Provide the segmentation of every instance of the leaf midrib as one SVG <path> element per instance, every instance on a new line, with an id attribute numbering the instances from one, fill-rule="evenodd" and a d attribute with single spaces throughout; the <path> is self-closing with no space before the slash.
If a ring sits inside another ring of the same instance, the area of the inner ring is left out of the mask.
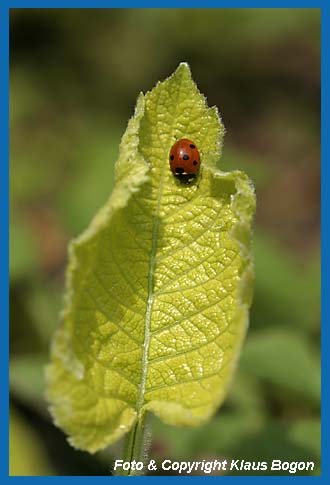
<path id="1" fill-rule="evenodd" d="M 153 290 L 154 286 L 154 278 L 155 268 L 157 261 L 156 255 L 157 249 L 160 209 L 164 186 L 166 164 L 163 164 L 160 181 L 158 188 L 157 204 L 155 214 L 153 218 L 152 239 L 152 244 L 149 262 L 148 283 L 148 296 L 144 324 L 145 330 L 143 347 L 141 383 L 139 387 L 137 401 L 137 414 L 138 420 L 142 418 L 141 412 L 144 402 L 145 389 L 148 371 L 148 356 L 150 344 L 151 334 L 150 330 L 152 310 L 155 294 Z M 182 78 L 178 89 L 178 93 L 177 97 L 179 101 L 182 84 Z M 177 112 L 178 103 L 175 104 Z M 173 115 L 173 121 L 177 118 Z M 172 123 L 172 132 L 174 123 Z"/>

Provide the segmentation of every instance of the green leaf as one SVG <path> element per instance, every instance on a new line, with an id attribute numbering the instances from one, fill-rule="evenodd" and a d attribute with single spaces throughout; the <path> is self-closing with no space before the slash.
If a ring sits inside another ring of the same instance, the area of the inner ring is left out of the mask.
<path id="1" fill-rule="evenodd" d="M 268 329 L 255 335 L 250 335 L 244 350 L 241 364 L 245 371 L 274 386 L 277 390 L 282 389 L 283 399 L 292 396 L 300 399 L 303 398 L 306 404 L 313 404 L 318 407 L 320 400 L 320 357 L 317 349 L 303 336 L 290 330 L 286 330 L 281 328 L 268 328 Z"/>
<path id="2" fill-rule="evenodd" d="M 321 424 L 319 418 L 306 417 L 297 420 L 290 426 L 289 430 L 289 434 L 292 442 L 297 445 L 305 449 L 315 457 L 320 458 L 321 444 Z"/>
<path id="3" fill-rule="evenodd" d="M 255 296 L 252 312 L 252 319 L 255 327 L 265 328 L 265 326 L 282 326 L 286 328 L 293 326 L 303 330 L 304 335 L 308 331 L 315 333 L 319 328 L 320 300 L 320 261 L 319 254 L 315 254 L 312 259 L 305 261 L 303 266 L 289 253 L 276 245 L 274 240 L 259 231 L 255 234 L 254 243 L 254 251 L 257 256 L 255 264 L 256 279 Z"/>
<path id="4" fill-rule="evenodd" d="M 239 372 L 236 375 L 235 380 L 230 390 L 227 403 L 229 407 L 237 413 L 237 415 L 244 416 L 256 416 L 260 420 L 265 418 L 267 406 L 266 405 L 261 382 L 254 376 L 245 372 L 240 364 Z"/>
<path id="5" fill-rule="evenodd" d="M 191 460 L 198 459 L 202 454 L 205 458 L 211 455 L 235 457 L 235 452 L 239 442 L 247 441 L 262 429 L 263 425 L 263 418 L 255 416 L 236 413 L 237 412 L 225 412 L 220 416 L 216 416 L 212 421 L 197 429 L 186 429 L 170 428 L 157 420 L 154 421 L 156 448 L 156 453 L 159 454 L 161 459 L 170 458 L 177 460 Z"/>
<path id="6" fill-rule="evenodd" d="M 225 173 L 216 168 L 220 153 L 224 129 L 215 108 L 208 108 L 192 79 L 188 65 L 181 63 L 174 74 L 145 95 L 140 94 L 135 112 L 122 139 L 119 156 L 115 169 L 115 185 L 110 199 L 95 217 L 90 226 L 71 246 L 69 266 L 67 272 L 67 297 L 61 325 L 54 338 L 51 363 L 48 369 L 48 397 L 55 422 L 67 432 L 72 446 L 93 452 L 114 442 L 142 420 L 146 411 L 152 411 L 167 423 L 175 425 L 200 425 L 214 413 L 225 397 L 247 328 L 252 292 L 253 273 L 250 248 L 251 224 L 255 207 L 254 191 L 247 176 L 240 172 Z M 174 142 L 185 136 L 197 144 L 201 155 L 202 170 L 196 183 L 185 184 L 176 179 L 169 169 L 168 154 Z"/>

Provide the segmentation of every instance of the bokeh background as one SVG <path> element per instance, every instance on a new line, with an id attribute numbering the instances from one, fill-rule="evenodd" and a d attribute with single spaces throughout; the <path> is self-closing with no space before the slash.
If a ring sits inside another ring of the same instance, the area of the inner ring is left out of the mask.
<path id="1" fill-rule="evenodd" d="M 50 339 L 58 323 L 61 308 L 68 241 L 86 227 L 97 209 L 107 200 L 113 186 L 113 168 L 118 152 L 118 145 L 140 91 L 146 91 L 173 72 L 181 60 L 189 62 L 195 80 L 210 104 L 219 106 L 227 131 L 221 165 L 225 170 L 244 169 L 255 182 L 258 202 L 255 231 L 256 286 L 249 333 L 237 373 L 226 403 L 208 425 L 194 429 L 170 428 L 154 418 L 151 456 L 155 459 L 169 458 L 174 460 L 236 458 L 251 460 L 316 460 L 315 474 L 320 472 L 320 329 L 319 325 L 320 287 L 319 231 L 320 173 L 320 11 L 312 9 L 12 9 L 10 17 L 10 156 L 11 227 L 10 232 L 10 384 L 11 406 L 10 431 L 10 473 L 16 475 L 107 475 L 118 450 L 113 448 L 92 456 L 75 450 L 68 445 L 62 432 L 52 424 L 45 402 L 43 368 L 48 359 Z"/>

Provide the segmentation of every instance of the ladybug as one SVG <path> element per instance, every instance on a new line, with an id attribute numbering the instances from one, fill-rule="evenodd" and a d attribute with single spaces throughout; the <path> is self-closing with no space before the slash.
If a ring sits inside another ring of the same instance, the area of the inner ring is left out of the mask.
<path id="1" fill-rule="evenodd" d="M 199 170 L 200 164 L 200 155 L 195 143 L 190 140 L 186 138 L 184 138 L 177 141 L 172 147 L 169 154 L 169 158 L 170 168 L 172 172 L 179 180 L 183 182 L 188 183 L 197 176 Z"/>

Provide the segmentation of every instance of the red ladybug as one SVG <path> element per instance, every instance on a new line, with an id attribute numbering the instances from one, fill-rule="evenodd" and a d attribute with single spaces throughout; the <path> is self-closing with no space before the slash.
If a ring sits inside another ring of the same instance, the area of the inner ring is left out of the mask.
<path id="1" fill-rule="evenodd" d="M 188 139 L 184 138 L 177 141 L 172 147 L 170 151 L 169 158 L 170 168 L 173 174 L 182 181 L 186 181 L 188 182 L 192 179 L 196 177 L 200 166 L 200 155 L 195 143 Z"/>

